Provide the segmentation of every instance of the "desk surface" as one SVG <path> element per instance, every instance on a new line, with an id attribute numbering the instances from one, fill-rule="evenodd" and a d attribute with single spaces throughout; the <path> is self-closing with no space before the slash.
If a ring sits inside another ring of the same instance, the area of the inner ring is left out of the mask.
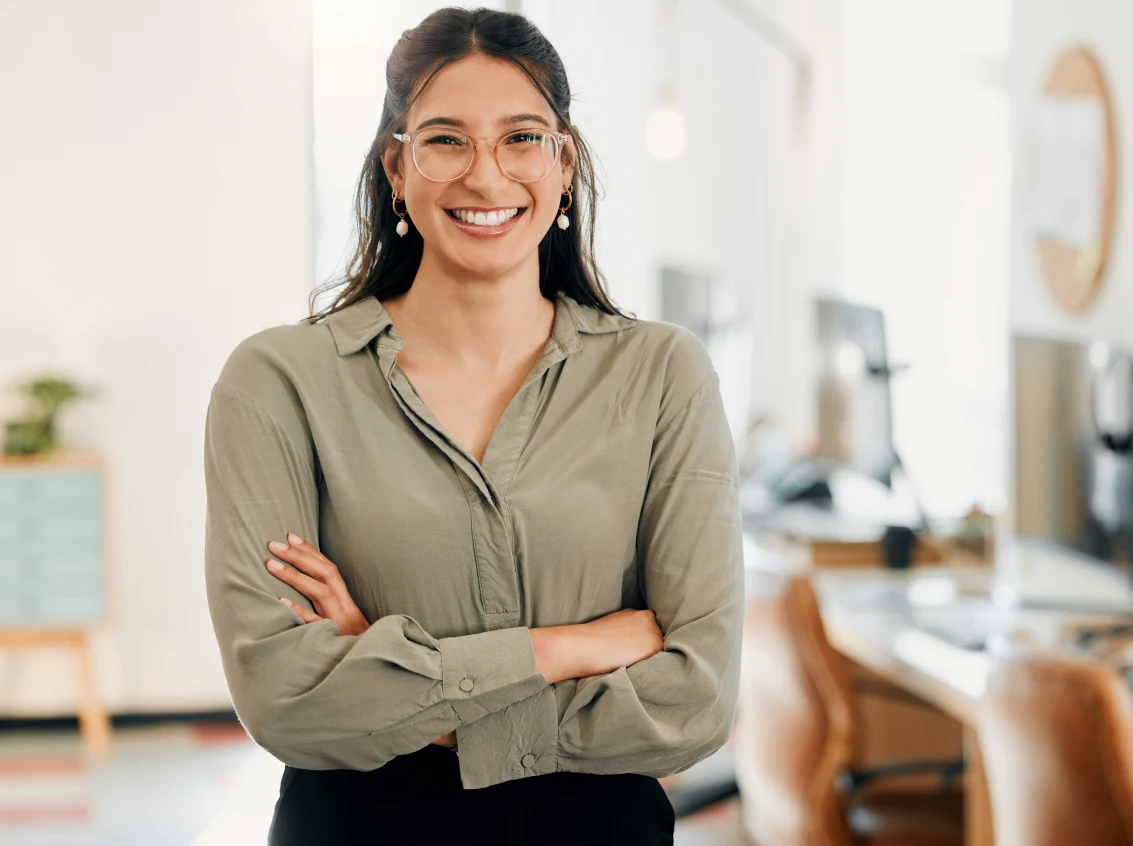
<path id="1" fill-rule="evenodd" d="M 1017 648 L 1087 654 L 1075 645 L 1080 631 L 1133 623 L 1133 616 L 1111 612 L 997 607 L 992 604 L 993 571 L 985 567 L 939 567 L 900 572 L 879 568 L 812 571 L 828 636 L 836 649 L 866 668 L 886 678 L 967 725 L 976 725 L 978 704 L 984 692 L 996 653 Z M 926 630 L 925 622 L 961 620 L 979 615 L 991 633 L 987 650 L 964 649 Z M 764 578 L 776 579 L 785 573 L 773 567 L 762 572 Z M 757 592 L 760 575 L 749 576 L 749 591 Z M 1070 567 L 1062 576 L 1071 582 L 1077 573 Z"/>
<path id="2" fill-rule="evenodd" d="M 977 704 L 984 691 L 991 663 L 988 652 L 963 649 L 926 632 L 916 626 L 911 614 L 910 590 L 915 599 L 918 586 L 929 596 L 935 591 L 943 593 L 964 576 L 946 571 L 899 574 L 874 569 L 870 571 L 842 571 L 819 574 L 815 581 L 827 633 L 834 647 L 861 665 L 886 678 L 967 725 L 975 725 Z"/>

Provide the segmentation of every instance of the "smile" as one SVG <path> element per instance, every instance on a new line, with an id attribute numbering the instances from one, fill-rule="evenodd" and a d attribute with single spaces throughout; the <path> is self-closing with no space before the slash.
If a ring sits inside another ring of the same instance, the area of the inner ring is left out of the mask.
<path id="1" fill-rule="evenodd" d="M 506 222 L 519 214 L 522 209 L 516 208 L 494 210 L 486 212 L 461 209 L 448 209 L 447 211 L 450 216 L 468 224 L 482 226 L 496 226 Z"/>
<path id="2" fill-rule="evenodd" d="M 446 209 L 446 214 L 458 229 L 467 234 L 478 237 L 497 237 L 505 234 L 511 230 L 527 209 L 528 208 L 506 208 L 487 210 L 461 209 Z"/>

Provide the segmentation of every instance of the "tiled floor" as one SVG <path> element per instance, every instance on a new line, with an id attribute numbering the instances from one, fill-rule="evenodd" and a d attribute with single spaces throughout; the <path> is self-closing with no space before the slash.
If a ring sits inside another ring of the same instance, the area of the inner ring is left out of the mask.
<path id="1" fill-rule="evenodd" d="M 251 743 L 239 725 L 176 725 L 115 729 L 109 761 L 90 765 L 84 757 L 77 732 L 0 732 L 0 842 L 6 846 L 252 846 L 264 843 L 283 765 Z M 679 821 L 676 846 L 743 846 L 734 799 Z"/>
<path id="2" fill-rule="evenodd" d="M 681 819 L 676 826 L 674 846 L 755 846 L 743 837 L 740 822 L 740 806 L 738 798 L 733 798 Z"/>
<path id="3" fill-rule="evenodd" d="M 87 763 L 76 731 L 0 733 L 0 842 L 8 846 L 138 846 L 192 844 L 205 825 L 218 814 L 240 765 L 248 760 L 252 747 L 240 726 L 171 725 L 114 731 L 111 757 L 106 763 Z"/>

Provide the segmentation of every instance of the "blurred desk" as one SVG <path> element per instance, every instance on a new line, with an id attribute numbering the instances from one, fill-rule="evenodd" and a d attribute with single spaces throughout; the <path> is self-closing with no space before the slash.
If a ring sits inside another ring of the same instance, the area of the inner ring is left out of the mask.
<path id="1" fill-rule="evenodd" d="M 958 573 L 945 569 L 907 573 L 873 569 L 817 572 L 815 581 L 827 634 L 834 647 L 861 665 L 905 689 L 966 725 L 974 725 L 977 705 L 985 687 L 991 661 L 987 652 L 963 649 L 925 631 L 916 625 L 909 597 L 916 594 L 918 585 L 928 587 L 923 593 L 944 592 L 945 586 L 963 580 L 979 582 L 988 580 L 986 572 Z"/>
<path id="2" fill-rule="evenodd" d="M 979 706 L 992 666 L 992 656 L 1000 645 L 1016 644 L 1039 650 L 1086 653 L 1079 645 L 1082 632 L 1128 625 L 1133 619 L 1127 614 L 1102 611 L 1037 608 L 998 608 L 990 602 L 993 574 L 989 567 L 953 566 L 901 572 L 882 569 L 814 569 L 813 576 L 828 637 L 835 648 L 856 663 L 960 722 L 964 727 L 967 844 L 971 846 L 987 846 L 993 842 L 989 804 L 976 733 Z M 932 633 L 932 625 L 977 618 L 990 634 L 989 648 L 966 649 Z M 1074 580 L 1075 570 L 1067 568 L 1066 579 Z"/>
<path id="3" fill-rule="evenodd" d="M 743 530 L 765 548 L 795 559 L 808 566 L 812 564 L 819 567 L 854 567 L 883 566 L 885 557 L 882 542 L 889 524 L 879 519 L 845 512 L 833 507 L 812 503 L 801 502 L 774 506 L 757 511 L 743 511 Z M 912 566 L 937 565 L 959 552 L 946 538 L 921 536 L 913 549 L 911 560 Z M 903 525 L 904 521 L 894 518 L 892 525 Z"/>
<path id="4" fill-rule="evenodd" d="M 773 507 L 759 502 L 760 508 L 744 508 L 748 596 L 760 593 L 764 577 L 768 588 L 784 573 L 810 574 L 819 598 L 824 625 L 832 646 L 860 668 L 922 701 L 962 726 L 965 759 L 966 843 L 970 846 L 992 845 L 991 813 L 977 735 L 980 706 L 997 651 L 1018 646 L 1029 650 L 1077 654 L 1112 663 L 1133 661 L 1133 587 L 1116 569 L 1094 565 L 1067 551 L 1018 540 L 1007 541 L 996 553 L 995 567 L 947 542 L 921 549 L 908 571 L 886 569 L 878 540 L 885 525 L 806 503 Z M 1126 629 L 1122 645 L 1116 637 L 1091 638 L 1082 634 Z"/>
<path id="5" fill-rule="evenodd" d="M 838 650 L 966 724 L 974 724 L 979 701 L 984 693 L 994 654 L 999 649 L 1022 648 L 1041 652 L 1068 653 L 1105 660 L 1122 659 L 1109 645 L 1114 639 L 1086 639 L 1082 634 L 1127 629 L 1133 626 L 1133 614 L 1118 611 L 1048 607 L 999 607 L 990 600 L 994 572 L 987 568 L 959 566 L 920 569 L 904 572 L 876 569 L 819 570 L 814 577 L 828 636 Z M 988 647 L 963 648 L 934 630 L 948 630 L 966 622 L 976 623 L 986 636 Z M 1065 576 L 1068 588 L 1079 573 L 1067 565 Z M 1128 643 L 1128 634 L 1119 640 Z"/>
<path id="6" fill-rule="evenodd" d="M 963 649 L 925 632 L 916 625 L 913 614 L 919 603 L 932 607 L 946 607 L 958 597 L 988 589 L 990 578 L 987 568 L 959 568 L 912 572 L 898 572 L 876 569 L 821 571 L 814 576 L 827 634 L 833 646 L 850 659 L 957 720 L 964 726 L 965 774 L 965 841 L 968 846 L 991 846 L 993 840 L 989 802 L 976 733 L 979 700 L 985 688 L 990 666 L 989 652 Z"/>

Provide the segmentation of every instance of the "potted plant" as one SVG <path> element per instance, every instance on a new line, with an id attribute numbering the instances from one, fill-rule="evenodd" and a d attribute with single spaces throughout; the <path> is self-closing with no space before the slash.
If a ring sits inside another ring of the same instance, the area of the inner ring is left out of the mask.
<path id="1" fill-rule="evenodd" d="M 6 423 L 3 450 L 3 454 L 17 456 L 46 455 L 56 450 L 56 420 L 62 408 L 75 399 L 92 396 L 94 392 L 64 378 L 43 378 L 19 384 L 15 389 L 26 398 L 27 412 L 23 418 Z"/>

